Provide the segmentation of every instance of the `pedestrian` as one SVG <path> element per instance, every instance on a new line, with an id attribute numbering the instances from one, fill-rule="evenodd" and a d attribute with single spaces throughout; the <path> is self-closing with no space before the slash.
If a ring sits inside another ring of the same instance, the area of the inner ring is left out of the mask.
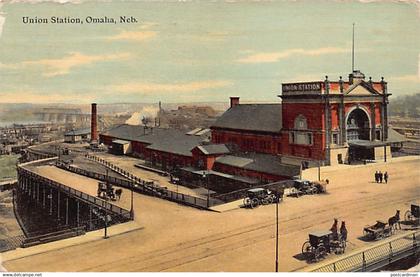
<path id="1" fill-rule="evenodd" d="M 387 185 L 388 179 L 388 174 L 386 171 L 384 174 L 384 180 Z"/>
<path id="2" fill-rule="evenodd" d="M 377 170 L 375 173 L 375 182 L 378 183 L 379 181 L 379 173 Z"/>
<path id="3" fill-rule="evenodd" d="M 383 179 L 383 174 L 380 170 L 379 172 L 379 182 L 382 183 Z"/>

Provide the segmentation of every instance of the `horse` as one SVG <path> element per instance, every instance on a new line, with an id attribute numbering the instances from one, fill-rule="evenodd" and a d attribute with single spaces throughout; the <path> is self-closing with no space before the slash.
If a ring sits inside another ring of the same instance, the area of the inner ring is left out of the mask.
<path id="1" fill-rule="evenodd" d="M 118 199 L 119 200 L 120 200 L 122 192 L 122 189 L 116 189 L 115 192 L 115 194 Z"/>
<path id="2" fill-rule="evenodd" d="M 395 215 L 391 217 L 388 219 L 388 223 L 391 229 L 397 230 L 397 228 L 398 226 L 401 231 L 400 218 L 400 210 L 397 210 Z"/>

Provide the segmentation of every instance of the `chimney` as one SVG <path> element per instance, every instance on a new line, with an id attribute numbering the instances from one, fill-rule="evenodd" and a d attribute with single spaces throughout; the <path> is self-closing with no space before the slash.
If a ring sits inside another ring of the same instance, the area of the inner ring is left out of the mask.
<path id="1" fill-rule="evenodd" d="M 230 97 L 230 106 L 231 108 L 235 106 L 240 104 L 239 101 L 240 98 L 238 97 Z"/>
<path id="2" fill-rule="evenodd" d="M 97 122 L 97 105 L 96 103 L 92 103 L 91 106 L 91 142 L 98 142 Z"/>

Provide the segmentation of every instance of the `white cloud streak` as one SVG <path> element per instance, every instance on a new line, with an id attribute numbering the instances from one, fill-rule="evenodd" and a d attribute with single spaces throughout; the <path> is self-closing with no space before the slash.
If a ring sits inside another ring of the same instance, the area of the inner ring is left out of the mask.
<path id="1" fill-rule="evenodd" d="M 238 59 L 237 62 L 242 63 L 271 63 L 294 56 L 316 56 L 327 55 L 332 54 L 345 53 L 349 52 L 349 49 L 344 48 L 332 47 L 326 47 L 322 48 L 312 49 L 307 50 L 307 49 L 298 48 L 288 49 L 283 51 L 277 52 L 263 52 L 251 54 L 245 57 Z"/>
<path id="2" fill-rule="evenodd" d="M 0 103 L 82 103 L 90 103 L 95 101 L 95 97 L 92 93 L 88 93 L 81 95 L 75 95 L 70 93 L 50 94 L 45 92 L 25 91 L 11 91 L 7 92 L 1 92 Z"/>
<path id="3" fill-rule="evenodd" d="M 407 82 L 420 83 L 420 76 L 418 75 L 413 74 L 411 75 L 396 76 L 389 78 L 392 80 L 390 81 Z"/>
<path id="4" fill-rule="evenodd" d="M 201 81 L 182 83 L 161 83 L 139 82 L 130 83 L 118 85 L 115 85 L 109 88 L 112 91 L 116 91 L 122 93 L 128 94 L 137 93 L 145 94 L 164 93 L 186 93 L 204 90 L 220 88 L 231 86 L 234 82 L 223 80 L 210 80 L 206 81 Z"/>
<path id="5" fill-rule="evenodd" d="M 157 33 L 158 32 L 152 31 L 122 31 L 122 32 L 113 36 L 110 36 L 105 38 L 106 40 L 117 41 L 129 41 L 140 42 L 152 39 L 152 38 L 156 37 Z"/>
<path id="6" fill-rule="evenodd" d="M 62 58 L 54 59 L 45 59 L 30 61 L 24 61 L 20 63 L 14 64 L 0 64 L 0 68 L 15 69 L 19 69 L 31 67 L 35 67 L 43 69 L 42 75 L 46 77 L 51 77 L 68 74 L 74 68 L 93 64 L 94 63 L 120 60 L 124 60 L 130 57 L 130 53 L 125 53 L 102 55 L 88 55 L 82 54 L 78 52 L 73 52 Z"/>

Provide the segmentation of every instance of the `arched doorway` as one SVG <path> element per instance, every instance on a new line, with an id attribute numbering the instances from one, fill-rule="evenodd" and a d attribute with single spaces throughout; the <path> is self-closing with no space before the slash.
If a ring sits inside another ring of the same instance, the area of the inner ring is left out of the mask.
<path id="1" fill-rule="evenodd" d="M 347 139 L 347 141 L 360 140 L 370 140 L 370 121 L 368 116 L 366 112 L 360 108 L 357 108 L 352 111 L 349 114 L 346 121 Z"/>

